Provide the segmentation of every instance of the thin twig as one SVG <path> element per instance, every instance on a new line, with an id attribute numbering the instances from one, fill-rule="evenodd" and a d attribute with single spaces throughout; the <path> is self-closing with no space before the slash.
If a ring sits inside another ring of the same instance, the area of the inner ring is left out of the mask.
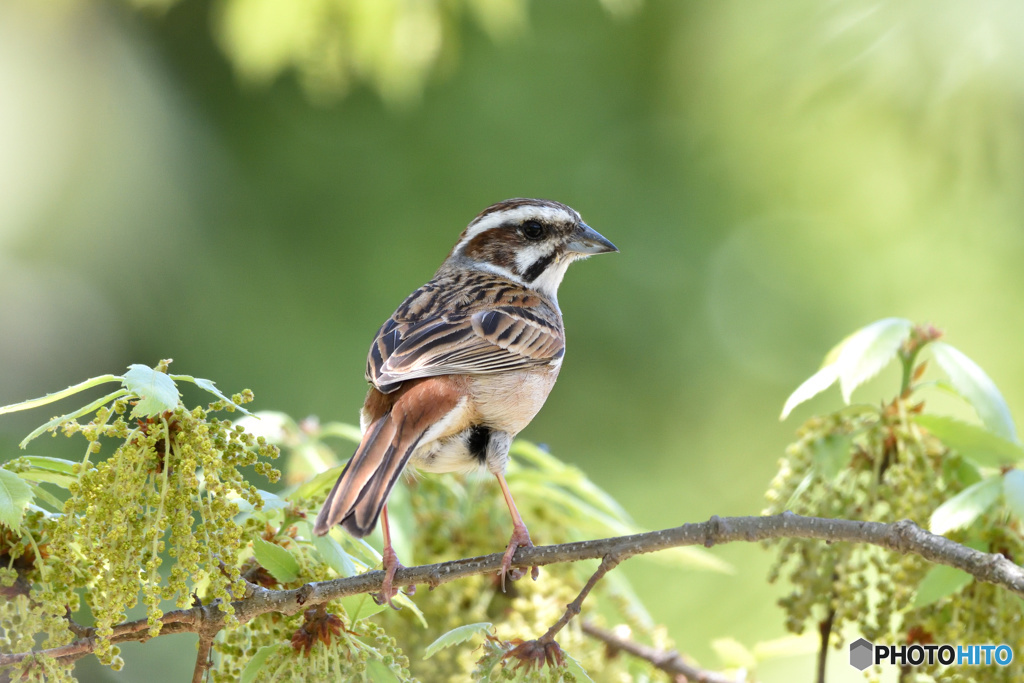
<path id="1" fill-rule="evenodd" d="M 524 665 L 528 668 L 541 665 L 545 662 L 563 664 L 565 660 L 564 652 L 554 638 L 573 618 L 581 612 L 583 602 L 599 581 L 624 558 L 617 555 L 610 554 L 603 557 L 598 569 L 591 576 L 576 598 L 568 604 L 564 613 L 540 638 L 522 642 L 506 653 L 505 657 L 519 660 L 516 669 Z"/>
<path id="2" fill-rule="evenodd" d="M 830 609 L 825 619 L 819 623 L 819 628 L 820 642 L 817 663 L 816 683 L 825 683 L 826 677 L 826 669 L 828 652 L 835 615 L 835 609 Z"/>
<path id="3" fill-rule="evenodd" d="M 211 659 L 210 659 L 213 641 L 216 634 L 204 634 L 200 636 L 196 661 L 192 677 L 192 683 L 202 683 L 208 671 L 212 665 Z"/>
<path id="4" fill-rule="evenodd" d="M 597 569 L 587 582 L 576 598 L 567 606 L 566 610 L 560 618 L 539 640 L 545 642 L 550 642 L 554 640 L 554 636 L 572 620 L 581 610 L 583 602 L 601 578 L 621 562 L 623 558 L 617 555 L 606 555 Z"/>
<path id="5" fill-rule="evenodd" d="M 865 522 L 798 516 L 789 513 L 759 517 L 711 518 L 708 522 L 687 524 L 669 529 L 606 539 L 518 549 L 511 566 L 525 568 L 611 556 L 625 557 L 688 545 L 712 545 L 740 541 L 753 542 L 783 538 L 799 538 L 868 543 L 903 554 L 915 554 L 931 562 L 962 569 L 978 580 L 998 585 L 1024 598 L 1024 570 L 1000 555 L 981 552 L 925 531 L 909 520 L 893 523 Z M 291 590 L 270 590 L 254 585 L 247 596 L 233 603 L 238 621 L 243 624 L 262 614 L 273 612 L 290 615 L 307 608 L 346 596 L 380 591 L 384 572 L 377 570 L 352 577 L 312 583 Z M 404 586 L 426 584 L 432 587 L 468 576 L 497 572 L 502 563 L 502 552 L 486 556 L 400 569 L 395 575 L 395 584 Z M 188 632 L 198 633 L 202 627 L 222 629 L 226 621 L 216 603 L 166 613 L 161 619 L 163 626 L 161 634 Z M 93 651 L 96 645 L 89 635 L 66 646 L 41 651 L 46 656 L 73 660 Z M 149 624 L 143 619 L 114 626 L 113 642 L 146 640 Z M 16 663 L 33 653 L 0 654 L 0 668 Z"/>
<path id="6" fill-rule="evenodd" d="M 613 631 L 602 628 L 585 619 L 581 623 L 582 631 L 606 644 L 613 651 L 622 651 L 649 662 L 657 668 L 675 677 L 681 676 L 690 683 L 741 683 L 741 679 L 730 678 L 722 674 L 701 669 L 687 662 L 684 657 L 674 650 L 666 651 L 639 643 L 619 636 Z"/>

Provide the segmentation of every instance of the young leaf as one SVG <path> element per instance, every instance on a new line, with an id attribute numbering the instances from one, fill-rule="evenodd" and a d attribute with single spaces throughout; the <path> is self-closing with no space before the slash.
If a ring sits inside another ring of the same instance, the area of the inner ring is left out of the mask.
<path id="1" fill-rule="evenodd" d="M 174 381 L 166 374 L 140 364 L 132 364 L 123 376 L 123 384 L 125 388 L 140 398 L 133 409 L 131 417 L 144 417 L 155 416 L 167 411 L 173 411 L 177 406 L 180 396 Z"/>
<path id="2" fill-rule="evenodd" d="M 267 658 L 278 651 L 291 646 L 286 643 L 275 643 L 277 644 L 267 645 L 260 647 L 247 663 L 240 676 L 239 683 L 252 683 L 256 680 L 259 673 Z"/>
<path id="3" fill-rule="evenodd" d="M 286 500 L 293 502 L 313 497 L 320 493 L 329 489 L 337 480 L 345 466 L 343 465 L 338 465 L 318 474 L 309 480 L 299 485 L 291 492 L 285 496 Z"/>
<path id="4" fill-rule="evenodd" d="M 481 622 L 463 625 L 455 628 L 439 637 L 425 649 L 424 655 L 424 659 L 428 659 L 438 652 L 449 647 L 459 644 L 468 640 L 477 634 L 485 632 L 492 628 L 492 624 L 488 622 Z"/>
<path id="5" fill-rule="evenodd" d="M 1004 500 L 1009 508 L 1018 519 L 1024 520 L 1024 471 L 1017 469 L 1010 469 L 1003 476 L 1003 492 Z"/>
<path id="6" fill-rule="evenodd" d="M 103 383 L 114 381 L 122 381 L 121 377 L 109 374 L 89 379 L 60 391 L 37 398 L 6 406 L 0 407 L 0 415 L 33 408 L 52 403 Z"/>
<path id="7" fill-rule="evenodd" d="M 779 419 L 784 421 L 796 407 L 829 388 L 839 377 L 839 367 L 833 363 L 823 367 L 799 386 L 787 399 Z"/>
<path id="8" fill-rule="evenodd" d="M 933 511 L 930 520 L 930 529 L 933 533 L 941 535 L 953 530 L 959 529 L 969 525 L 995 503 L 1002 489 L 1002 476 L 992 476 L 970 486 L 943 503 Z"/>
<path id="9" fill-rule="evenodd" d="M 355 575 L 357 571 L 352 559 L 337 542 L 329 535 L 322 536 L 312 535 L 312 544 L 322 558 L 340 577 L 347 578 Z"/>
<path id="10" fill-rule="evenodd" d="M 973 406 L 981 420 L 990 431 L 1010 441 L 1019 443 L 1015 427 L 1006 402 L 993 381 L 975 362 L 954 347 L 943 342 L 934 342 L 931 346 L 936 361 L 949 376 L 950 381 L 959 394 Z"/>
<path id="11" fill-rule="evenodd" d="M 817 633 L 806 632 L 800 635 L 792 634 L 769 640 L 759 642 L 754 645 L 753 654 L 758 661 L 794 656 L 811 654 L 818 651 L 820 646 L 820 637 Z"/>
<path id="12" fill-rule="evenodd" d="M 387 603 L 377 604 L 371 595 L 367 593 L 345 596 L 340 601 L 351 621 L 353 623 L 381 612 L 387 608 Z"/>
<path id="13" fill-rule="evenodd" d="M 756 666 L 756 659 L 751 651 L 734 638 L 728 637 L 713 640 L 711 644 L 712 648 L 718 656 L 726 668 L 740 668 L 748 670 L 753 670 Z"/>
<path id="14" fill-rule="evenodd" d="M 321 425 L 320 434 L 321 437 L 334 436 L 359 445 L 361 439 L 361 431 L 357 426 L 339 422 L 332 422 Z"/>
<path id="15" fill-rule="evenodd" d="M 49 482 L 66 489 L 71 483 L 77 481 L 79 477 L 73 472 L 78 463 L 54 457 L 40 456 L 22 456 L 31 463 L 32 468 L 19 474 L 24 480 L 35 482 Z"/>
<path id="16" fill-rule="evenodd" d="M 70 413 L 57 417 L 38 427 L 34 430 L 19 443 L 19 448 L 25 448 L 28 443 L 48 430 L 61 424 L 67 421 L 90 413 L 97 410 L 102 406 L 128 394 L 127 390 L 122 388 Z"/>
<path id="17" fill-rule="evenodd" d="M 214 395 L 235 409 L 247 415 L 252 416 L 252 413 L 240 405 L 235 403 L 218 389 L 213 381 L 186 375 L 176 375 L 168 375 L 172 380 L 179 381 L 187 381 Z"/>
<path id="18" fill-rule="evenodd" d="M 20 525 L 25 509 L 34 499 L 33 493 L 28 483 L 23 480 L 16 474 L 7 470 L 0 468 L 0 523 L 4 524 L 17 533 L 20 533 Z"/>
<path id="19" fill-rule="evenodd" d="M 913 324 L 908 320 L 900 318 L 885 318 L 862 328 L 847 339 L 840 350 L 836 364 L 839 370 L 839 380 L 844 402 L 849 404 L 852 391 L 878 374 L 896 355 L 903 343 L 909 338 Z"/>
<path id="20" fill-rule="evenodd" d="M 829 482 L 833 481 L 843 469 L 849 465 L 852 457 L 852 439 L 849 435 L 837 434 L 830 434 L 818 439 L 811 445 L 812 455 L 812 466 L 816 474 L 822 479 Z"/>
<path id="21" fill-rule="evenodd" d="M 941 599 L 956 593 L 970 583 L 973 579 L 972 575 L 962 570 L 942 565 L 934 565 L 927 573 L 918 586 L 912 608 L 920 608 L 934 603 Z"/>
<path id="22" fill-rule="evenodd" d="M 948 447 L 958 452 L 964 457 L 981 466 L 994 467 L 1016 463 L 1024 460 L 1024 446 L 1011 442 L 981 427 L 973 425 L 945 416 L 922 414 L 913 417 L 914 421 L 938 438 Z"/>
<path id="23" fill-rule="evenodd" d="M 376 658 L 370 658 L 366 663 L 365 673 L 366 677 L 365 680 L 369 683 L 399 683 L 399 679 L 393 671 L 382 661 Z"/>
<path id="24" fill-rule="evenodd" d="M 55 511 L 61 511 L 63 508 L 63 503 L 52 494 L 37 483 L 26 480 L 33 494 L 38 501 L 43 502 L 50 506 Z M 23 472 L 20 476 L 24 479 Z"/>
<path id="25" fill-rule="evenodd" d="M 294 581 L 298 578 L 299 566 L 298 560 L 286 549 L 276 544 L 268 542 L 260 538 L 256 538 L 253 542 L 254 555 L 261 566 L 279 581 L 283 583 L 289 583 Z"/>
<path id="26" fill-rule="evenodd" d="M 574 675 L 576 681 L 584 683 L 594 683 L 593 679 L 588 674 L 579 662 L 569 654 L 563 651 L 566 659 L 566 670 Z"/>

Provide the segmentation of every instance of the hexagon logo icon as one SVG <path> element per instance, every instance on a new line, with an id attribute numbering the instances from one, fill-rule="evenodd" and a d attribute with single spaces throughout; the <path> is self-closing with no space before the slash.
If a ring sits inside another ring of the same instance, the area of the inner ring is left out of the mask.
<path id="1" fill-rule="evenodd" d="M 862 637 L 850 644 L 850 665 L 862 672 L 873 664 L 873 644 Z"/>

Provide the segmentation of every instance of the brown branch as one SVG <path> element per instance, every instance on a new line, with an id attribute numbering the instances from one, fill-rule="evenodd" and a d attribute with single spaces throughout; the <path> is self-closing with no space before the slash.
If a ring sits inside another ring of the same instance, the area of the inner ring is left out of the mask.
<path id="1" fill-rule="evenodd" d="M 739 683 L 738 679 L 730 678 L 722 674 L 701 669 L 687 662 L 681 654 L 673 650 L 667 651 L 649 646 L 621 637 L 614 632 L 600 627 L 588 620 L 584 620 L 581 625 L 582 631 L 606 644 L 612 652 L 622 651 L 651 663 L 655 667 L 671 675 L 678 681 L 681 675 L 683 681 L 691 683 Z"/>
<path id="2" fill-rule="evenodd" d="M 753 542 L 783 538 L 805 538 L 836 542 L 855 542 L 868 543 L 903 554 L 915 554 L 934 563 L 962 569 L 978 580 L 998 585 L 1024 598 L 1024 570 L 1000 555 L 977 551 L 940 536 L 930 534 L 908 520 L 890 524 L 798 516 L 790 513 L 759 517 L 711 518 L 708 522 L 687 524 L 669 529 L 606 539 L 518 549 L 511 566 L 524 568 L 612 556 L 624 557 L 676 547 L 694 545 L 712 546 L 717 544 L 740 541 Z M 384 572 L 377 570 L 349 578 L 311 583 L 291 590 L 270 590 L 254 585 L 246 596 L 233 604 L 240 624 L 269 612 L 291 615 L 309 607 L 350 595 L 380 591 Z M 395 577 L 395 585 L 427 584 L 432 587 L 468 576 L 497 572 L 502 562 L 502 552 L 485 556 L 399 569 Z M 226 621 L 215 603 L 164 614 L 161 634 L 188 632 L 199 633 L 205 628 L 220 630 Z M 66 646 L 41 651 L 46 656 L 74 660 L 94 650 L 93 632 Z M 146 640 L 149 626 L 143 619 L 114 626 L 113 642 Z M 19 662 L 32 653 L 0 654 L 0 668 Z"/>
<path id="3" fill-rule="evenodd" d="M 523 642 L 508 652 L 505 656 L 517 659 L 528 667 L 535 665 L 539 667 L 543 662 L 553 662 L 564 663 L 564 653 L 554 639 L 555 635 L 563 628 L 577 615 L 581 612 L 583 602 L 599 581 L 625 558 L 618 555 L 609 554 L 603 558 L 598 568 L 590 578 L 575 599 L 567 606 L 565 611 L 558 621 L 549 628 L 540 638 Z"/>
<path id="4" fill-rule="evenodd" d="M 194 669 L 192 677 L 192 683 L 202 683 L 206 675 L 207 671 L 211 668 L 212 664 L 210 657 L 212 648 L 213 640 L 216 635 L 215 632 L 213 635 L 201 635 L 197 646 L 198 650 Z"/>
<path id="5" fill-rule="evenodd" d="M 618 555 L 609 554 L 604 557 L 598 568 L 590 578 L 573 602 L 568 605 L 564 615 L 539 639 L 544 642 L 553 641 L 555 635 L 574 617 L 580 613 L 582 607 L 582 603 L 596 585 L 598 581 L 606 575 L 608 571 L 616 567 L 625 558 Z"/>

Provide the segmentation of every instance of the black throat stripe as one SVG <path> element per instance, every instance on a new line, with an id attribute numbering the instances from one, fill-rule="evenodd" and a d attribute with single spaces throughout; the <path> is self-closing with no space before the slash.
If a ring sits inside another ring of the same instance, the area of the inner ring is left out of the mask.
<path id="1" fill-rule="evenodd" d="M 529 266 L 529 267 L 523 274 L 524 281 L 532 282 L 538 278 L 547 268 L 552 263 L 557 253 L 553 250 L 550 254 L 539 259 Z"/>

